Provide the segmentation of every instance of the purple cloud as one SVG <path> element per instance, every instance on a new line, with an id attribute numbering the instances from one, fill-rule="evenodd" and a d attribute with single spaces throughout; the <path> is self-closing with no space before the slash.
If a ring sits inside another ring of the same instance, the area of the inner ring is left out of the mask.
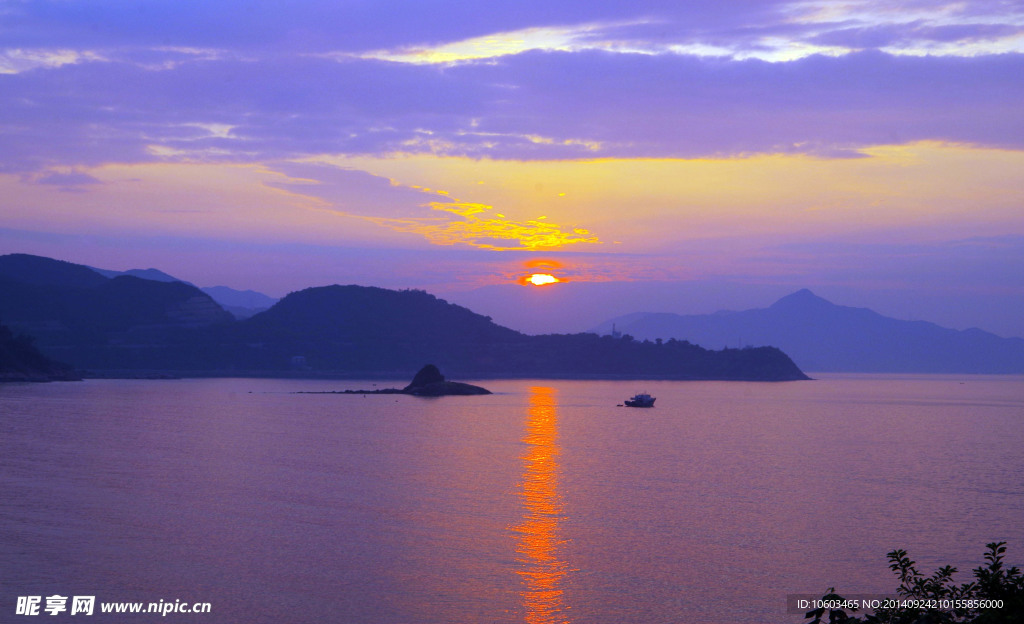
<path id="1" fill-rule="evenodd" d="M 57 172 L 53 172 L 40 176 L 33 181 L 38 184 L 52 185 L 68 187 L 99 184 L 103 183 L 98 179 L 85 173 L 77 172 L 69 172 L 65 173 Z"/>
<path id="2" fill-rule="evenodd" d="M 415 2 L 339 2 L 335 0 L 275 1 L 253 3 L 246 0 L 221 0 L 217 2 L 189 3 L 186 10 L 178 0 L 152 0 L 129 8 L 119 2 L 100 0 L 70 4 L 57 0 L 37 0 L 4 6 L 5 44 L 12 47 L 83 46 L 110 48 L 153 45 L 246 50 L 287 50 L 299 52 L 360 51 L 411 44 L 441 43 L 532 27 L 647 18 L 671 24 L 703 23 L 711 26 L 782 19 L 778 9 L 788 3 L 771 0 L 738 0 L 727 4 L 713 0 L 691 0 L 685 3 L 668 0 L 561 2 L 526 0 L 514 3 L 490 3 L 484 11 L 458 0 L 423 0 Z"/>
<path id="3" fill-rule="evenodd" d="M 28 179 L 31 183 L 56 186 L 62 191 L 69 192 L 82 192 L 86 186 L 103 184 L 102 181 L 90 175 L 80 172 L 73 171 L 69 172 L 51 172 L 45 173 L 35 176 L 30 176 Z"/>
<path id="4" fill-rule="evenodd" d="M 1024 149 L 1024 122 L 1017 110 L 1024 97 L 1024 55 L 900 57 L 869 51 L 837 57 L 815 56 L 775 63 L 737 57 L 770 47 L 770 38 L 871 49 L 911 41 L 954 42 L 1007 36 L 1021 30 L 1010 23 L 867 22 L 846 15 L 833 23 L 792 19 L 794 6 L 781 2 L 620 2 L 500 4 L 464 15 L 460 4 L 450 1 L 416 2 L 396 12 L 392 3 L 305 2 L 255 5 L 237 0 L 191 6 L 186 12 L 178 2 L 150 1 L 130 11 L 115 2 L 68 3 L 43 0 L 7 5 L 0 19 L 7 45 L 44 48 L 102 46 L 97 55 L 0 76 L 0 171 L 22 172 L 114 162 L 140 162 L 164 159 L 270 161 L 321 153 L 380 155 L 401 152 L 521 159 L 724 156 L 775 151 L 854 156 L 860 147 L 928 139 Z M 657 50 L 684 44 L 717 46 L 737 54 L 719 57 L 582 50 L 551 52 L 538 50 L 455 65 L 417 65 L 351 57 L 341 61 L 307 52 L 363 51 L 434 42 L 440 43 L 537 26 L 579 25 L 606 23 L 573 39 L 583 47 L 621 42 Z M 994 20 L 1005 5 L 981 2 L 961 9 Z M 906 4 L 904 10 L 935 8 L 932 2 Z"/>
<path id="5" fill-rule="evenodd" d="M 847 47 L 857 49 L 871 49 L 920 45 L 924 43 L 967 43 L 978 41 L 1012 37 L 1024 34 L 1024 27 L 1007 24 L 968 24 L 937 26 L 930 26 L 918 21 L 912 24 L 889 24 L 835 29 L 810 37 L 809 41 L 822 45 Z"/>
<path id="6" fill-rule="evenodd" d="M 424 205 L 439 198 L 436 194 L 428 194 L 414 188 L 394 185 L 388 179 L 365 172 L 318 164 L 281 162 L 271 164 L 273 170 L 289 177 L 288 181 L 267 183 L 269 186 L 307 197 L 322 200 L 327 209 L 357 217 L 381 217 L 404 218 L 419 217 L 424 211 Z"/>
<path id="7" fill-rule="evenodd" d="M 615 55 L 599 53 L 528 53 L 505 60 L 498 72 L 490 67 L 467 67 L 481 82 L 502 71 L 511 76 L 501 81 L 518 85 L 513 98 L 497 103 L 480 125 L 481 130 L 508 134 L 531 132 L 547 136 L 584 138 L 605 144 L 602 155 L 699 156 L 781 151 L 811 151 L 930 139 L 1024 148 L 1024 127 L 1013 103 L 1024 97 L 1024 85 L 1012 78 L 1024 71 L 1024 55 L 972 58 L 937 58 L 895 57 L 878 53 L 863 53 L 836 58 L 814 57 L 788 63 L 717 60 L 675 56 Z"/>

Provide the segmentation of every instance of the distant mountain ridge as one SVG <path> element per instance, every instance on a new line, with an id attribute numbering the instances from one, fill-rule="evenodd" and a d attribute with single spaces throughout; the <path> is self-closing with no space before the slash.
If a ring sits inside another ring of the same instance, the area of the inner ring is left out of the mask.
<path id="1" fill-rule="evenodd" d="M 774 348 L 711 351 L 679 340 L 662 343 L 602 338 L 592 334 L 529 336 L 498 325 L 488 318 L 418 290 L 397 291 L 353 285 L 310 288 L 290 294 L 269 309 L 246 320 L 235 320 L 204 293 L 187 283 L 147 280 L 125 274 L 108 279 L 90 269 L 46 258 L 0 256 L 0 319 L 35 337 L 42 352 L 83 369 L 98 371 L 169 371 L 212 375 L 263 374 L 307 374 L 407 376 L 429 361 L 466 379 L 478 376 L 712 379 L 775 381 L 807 379 L 785 354 Z"/>
<path id="2" fill-rule="evenodd" d="M 155 268 L 143 269 L 132 269 L 125 271 L 118 271 L 95 268 L 90 266 L 89 268 L 108 278 L 112 278 L 124 275 L 127 275 L 149 280 L 169 283 L 178 281 L 192 285 L 188 282 L 181 280 Z"/>
<path id="3" fill-rule="evenodd" d="M 745 344 L 772 345 L 784 351 L 804 370 L 818 372 L 943 373 L 1005 374 L 1024 373 L 1024 339 L 1000 337 L 978 329 L 954 330 L 923 321 L 909 321 L 890 318 L 868 309 L 836 305 L 804 289 L 780 299 L 767 308 L 699 315 L 680 315 L 668 313 L 637 313 L 609 320 L 591 331 L 601 334 L 610 333 L 614 324 L 616 331 L 642 339 L 669 338 L 684 339 L 708 348 Z"/>
<path id="4" fill-rule="evenodd" d="M 198 287 L 227 311 L 237 318 L 242 319 L 248 318 L 271 307 L 279 300 L 262 293 L 251 290 L 240 291 L 226 286 Z M 195 286 L 189 282 L 177 278 L 155 268 L 141 269 L 132 269 L 125 271 L 119 271 L 87 267 L 106 277 L 111 278 L 123 275 L 127 275 L 149 280 L 169 283 L 176 281 Z"/>
<path id="5" fill-rule="evenodd" d="M 279 300 L 263 293 L 251 290 L 239 290 L 224 286 L 201 287 L 203 292 L 209 295 L 223 307 L 240 319 L 248 318 L 273 306 Z"/>

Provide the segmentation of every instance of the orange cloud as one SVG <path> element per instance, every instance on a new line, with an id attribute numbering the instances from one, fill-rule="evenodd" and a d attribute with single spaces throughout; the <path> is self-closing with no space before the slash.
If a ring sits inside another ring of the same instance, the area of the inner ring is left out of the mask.
<path id="1" fill-rule="evenodd" d="M 397 231 L 415 233 L 423 236 L 434 245 L 454 245 L 463 244 L 475 247 L 500 251 L 549 249 L 578 244 L 600 244 L 599 238 L 583 228 L 564 229 L 560 225 L 541 220 L 512 221 L 497 213 L 492 216 L 484 216 L 494 208 L 486 204 L 454 201 L 450 203 L 440 202 L 431 202 L 427 205 L 433 210 L 453 215 L 458 218 L 439 216 L 416 218 L 396 218 L 365 216 L 361 218 Z"/>

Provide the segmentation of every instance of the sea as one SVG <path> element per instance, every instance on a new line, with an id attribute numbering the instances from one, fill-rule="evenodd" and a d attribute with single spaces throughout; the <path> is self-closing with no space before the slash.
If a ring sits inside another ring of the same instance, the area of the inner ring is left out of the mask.
<path id="1" fill-rule="evenodd" d="M 423 398 L 401 395 L 327 394 L 338 390 L 392 387 L 396 382 L 261 379 L 101 380 L 65 383 L 0 385 L 0 622 L 405 623 L 797 623 L 805 620 L 790 604 L 793 595 L 892 595 L 899 584 L 888 567 L 887 552 L 904 548 L 925 574 L 947 564 L 958 568 L 957 581 L 969 581 L 989 542 L 1007 541 L 1007 563 L 1024 565 L 1024 377 L 816 375 L 813 381 L 776 383 L 663 381 L 483 380 L 489 396 Z M 621 407 L 624 400 L 642 391 L 658 398 L 651 409 Z"/>

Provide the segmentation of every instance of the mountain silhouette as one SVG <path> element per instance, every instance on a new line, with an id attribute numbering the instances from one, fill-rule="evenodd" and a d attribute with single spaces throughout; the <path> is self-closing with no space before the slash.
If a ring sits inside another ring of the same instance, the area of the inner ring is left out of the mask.
<path id="1" fill-rule="evenodd" d="M 711 350 L 683 341 L 652 342 L 602 337 L 591 334 L 529 336 L 498 325 L 488 318 L 419 290 L 396 291 L 356 285 L 309 288 L 288 295 L 266 311 L 244 320 L 235 320 L 198 289 L 186 283 L 147 280 L 123 274 L 109 279 L 87 268 L 38 257 L 13 258 L 0 256 L 0 317 L 18 329 L 35 337 L 42 352 L 85 370 L 115 375 L 130 371 L 171 371 L 181 374 L 228 375 L 331 375 L 404 377 L 420 369 L 426 360 L 459 376 L 664 378 L 678 379 L 794 380 L 807 378 L 785 354 L 774 348 Z"/>
<path id="2" fill-rule="evenodd" d="M 269 369 L 294 358 L 315 370 L 366 371 L 395 374 L 418 369 L 421 361 L 431 361 L 462 376 L 610 377 L 643 378 L 792 380 L 806 378 L 787 356 L 776 349 L 712 351 L 684 342 L 659 343 L 603 338 L 589 334 L 529 336 L 498 325 L 488 318 L 419 290 L 393 291 L 380 288 L 350 285 L 311 288 L 288 295 L 269 310 L 228 328 L 235 336 L 222 344 L 244 345 L 246 353 L 241 360 Z"/>
<path id="3" fill-rule="evenodd" d="M 105 277 L 110 278 L 127 275 L 153 281 L 166 282 L 173 282 L 180 281 L 184 283 L 188 283 L 155 268 L 141 269 L 132 269 L 125 271 L 118 271 L 95 268 L 96 267 L 88 267 Z"/>
<path id="4" fill-rule="evenodd" d="M 97 365 L 112 366 L 122 357 L 127 363 L 131 347 L 181 341 L 178 331 L 229 322 L 234 319 L 209 297 L 193 286 L 180 282 L 162 282 L 125 275 L 107 278 L 85 266 L 26 254 L 0 255 L 0 319 L 14 330 L 34 337 L 40 350 L 52 357 L 80 368 L 89 368 Z"/>
<path id="5" fill-rule="evenodd" d="M 773 345 L 786 352 L 802 370 L 820 372 L 931 373 L 974 373 L 993 374 L 1024 373 L 1024 339 L 1002 337 L 977 329 L 960 331 L 941 327 L 929 322 L 899 320 L 883 316 L 869 309 L 835 305 L 804 288 L 780 299 L 767 308 L 700 315 L 680 315 L 668 313 L 640 313 L 612 319 L 594 329 L 595 333 L 609 333 L 613 325 L 617 331 L 645 339 L 666 338 L 684 339 L 709 348 L 746 344 Z"/>
<path id="6" fill-rule="evenodd" d="M 29 254 L 9 254 L 0 256 L 0 279 L 37 286 L 64 288 L 88 288 L 106 283 L 108 279 L 86 266 Z"/>
<path id="7" fill-rule="evenodd" d="M 490 319 L 418 290 L 394 291 L 375 287 L 333 285 L 306 289 L 289 294 L 268 310 L 235 324 L 225 332 L 224 344 L 243 345 L 248 354 L 245 360 L 269 369 L 278 368 L 285 362 L 297 357 L 316 370 L 352 370 L 402 374 L 419 369 L 424 361 L 436 361 L 439 366 L 459 372 L 487 370 L 501 361 L 501 352 L 527 338 L 517 332 L 494 324 Z"/>
<path id="8" fill-rule="evenodd" d="M 212 298 L 226 310 L 239 319 L 248 318 L 273 306 L 278 300 L 267 295 L 253 290 L 239 290 L 224 286 L 214 286 L 212 287 L 202 287 L 201 290 Z"/>

